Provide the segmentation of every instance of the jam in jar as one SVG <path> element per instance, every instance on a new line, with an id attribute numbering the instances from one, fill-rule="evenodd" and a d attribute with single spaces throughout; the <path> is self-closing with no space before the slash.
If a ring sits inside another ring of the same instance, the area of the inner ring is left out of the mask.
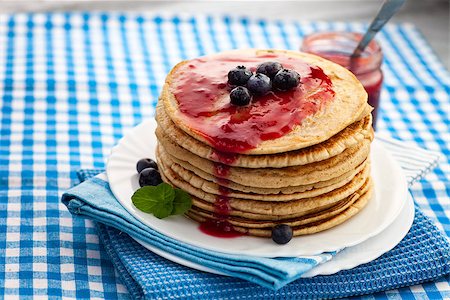
<path id="1" fill-rule="evenodd" d="M 373 121 L 373 127 L 376 128 L 377 112 L 379 104 L 379 100 L 383 79 L 383 74 L 381 68 L 383 57 L 381 46 L 373 39 L 359 57 L 351 58 L 352 53 L 363 36 L 359 33 L 345 32 L 318 32 L 306 36 L 301 47 L 301 51 L 319 56 L 334 62 L 352 71 L 362 84 L 368 94 L 368 102 L 375 109 L 372 111 Z"/>

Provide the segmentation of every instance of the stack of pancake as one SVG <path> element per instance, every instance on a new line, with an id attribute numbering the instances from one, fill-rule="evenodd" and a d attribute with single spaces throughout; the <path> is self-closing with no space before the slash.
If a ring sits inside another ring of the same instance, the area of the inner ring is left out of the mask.
<path id="1" fill-rule="evenodd" d="M 163 180 L 186 191 L 192 196 L 193 205 L 186 216 L 196 221 L 221 220 L 232 226 L 233 230 L 255 236 L 270 237 L 273 227 L 278 224 L 287 224 L 292 227 L 294 236 L 316 233 L 338 225 L 358 213 L 370 200 L 372 192 L 369 156 L 371 142 L 373 138 L 371 111 L 364 89 L 352 74 L 340 66 L 317 57 L 297 52 L 282 51 L 283 55 L 287 55 L 322 68 L 332 81 L 335 96 L 333 100 L 282 137 L 266 141 L 244 153 L 224 153 L 215 149 L 214 145 L 190 127 L 180 110 L 172 88 L 177 79 L 177 69 L 189 62 L 181 62 L 168 76 L 158 104 L 156 113 L 158 146 L 156 155 Z M 260 55 L 264 50 L 241 50 L 232 52 L 243 55 Z"/>

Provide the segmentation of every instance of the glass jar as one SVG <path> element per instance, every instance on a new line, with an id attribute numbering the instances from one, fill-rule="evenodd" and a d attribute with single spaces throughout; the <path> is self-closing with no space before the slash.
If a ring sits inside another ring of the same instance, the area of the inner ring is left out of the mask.
<path id="1" fill-rule="evenodd" d="M 356 58 L 350 59 L 351 55 L 362 37 L 362 34 L 349 32 L 318 32 L 305 37 L 302 44 L 301 51 L 317 55 L 341 65 L 352 71 L 362 84 L 368 94 L 368 103 L 375 108 L 372 112 L 373 120 L 373 127 L 376 128 L 377 112 L 379 104 L 379 100 L 383 79 L 383 74 L 381 68 L 383 57 L 382 51 L 380 45 L 374 40 L 372 40 L 361 55 Z"/>

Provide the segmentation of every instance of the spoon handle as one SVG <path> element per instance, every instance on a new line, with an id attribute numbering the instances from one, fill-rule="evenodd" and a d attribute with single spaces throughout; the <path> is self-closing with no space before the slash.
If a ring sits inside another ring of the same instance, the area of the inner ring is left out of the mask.
<path id="1" fill-rule="evenodd" d="M 373 39 L 377 32 L 381 30 L 381 29 L 389 20 L 400 8 L 407 0 L 386 0 L 383 4 L 380 10 L 370 25 L 368 29 L 356 48 L 355 49 L 351 57 L 356 57 L 360 55 L 364 50 L 371 40 Z"/>

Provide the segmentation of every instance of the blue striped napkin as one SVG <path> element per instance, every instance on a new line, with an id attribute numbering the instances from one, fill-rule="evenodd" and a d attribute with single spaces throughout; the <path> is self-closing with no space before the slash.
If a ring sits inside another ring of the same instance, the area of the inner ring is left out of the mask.
<path id="1" fill-rule="evenodd" d="M 184 244 L 162 235 L 141 223 L 128 213 L 117 201 L 112 194 L 106 181 L 106 177 L 102 175 L 88 179 L 100 170 L 84 170 L 79 173 L 80 179 L 84 182 L 72 188 L 63 195 L 62 200 L 72 214 L 89 218 L 99 222 L 98 226 L 101 238 L 105 245 L 106 249 L 131 292 L 141 296 L 148 293 L 148 282 L 141 276 L 155 270 L 156 262 L 161 263 L 161 259 L 170 266 L 174 265 L 151 253 L 128 237 L 120 232 L 125 232 L 148 243 L 157 248 L 185 259 L 221 272 L 235 278 L 240 278 L 273 290 L 277 290 L 297 279 L 303 274 L 314 267 L 333 258 L 333 253 L 326 253 L 312 257 L 306 257 L 282 259 L 238 256 L 219 253 Z M 406 172 L 410 184 L 424 175 L 426 171 L 436 164 L 439 159 L 439 154 L 414 147 L 407 146 L 403 143 L 387 138 L 382 138 L 382 142 L 398 161 Z M 430 251 L 439 257 L 440 268 L 431 277 L 428 273 L 422 280 L 434 278 L 438 275 L 446 274 L 442 266 L 448 266 L 449 260 L 450 245 L 431 222 L 418 210 L 413 228 L 408 235 L 422 233 L 425 227 L 430 236 L 427 241 L 427 249 L 420 249 L 416 243 L 409 241 L 407 246 L 411 246 L 414 251 L 421 250 L 419 257 L 415 256 L 408 257 L 416 260 L 425 259 L 425 252 L 430 258 Z M 180 280 L 191 273 L 197 274 L 199 272 L 182 267 L 183 272 L 174 277 Z M 166 271 L 162 265 L 158 265 L 158 277 L 165 278 L 165 273 L 173 275 L 169 267 Z M 408 278 L 407 284 L 418 283 L 417 279 L 421 277 L 419 271 L 414 269 L 412 275 L 415 281 Z M 208 274 L 212 279 L 219 276 Z M 150 290 L 154 291 L 155 287 L 150 284 Z M 321 290 L 322 296 L 327 288 Z M 241 288 L 246 285 L 240 282 Z M 398 271 L 404 266 L 398 266 Z M 295 282 L 308 280 L 302 279 Z M 196 284 L 194 280 L 191 284 Z"/>
<path id="2" fill-rule="evenodd" d="M 313 256 L 289 258 L 267 258 L 225 254 L 189 245 L 163 235 L 142 223 L 125 210 L 112 194 L 105 176 L 101 174 L 86 181 L 72 188 L 63 195 L 62 200 L 72 214 L 86 217 L 98 222 L 114 227 L 163 251 L 231 276 L 247 280 L 272 289 L 278 289 L 293 281 L 319 264 L 331 259 L 334 253 L 326 253 Z"/>

